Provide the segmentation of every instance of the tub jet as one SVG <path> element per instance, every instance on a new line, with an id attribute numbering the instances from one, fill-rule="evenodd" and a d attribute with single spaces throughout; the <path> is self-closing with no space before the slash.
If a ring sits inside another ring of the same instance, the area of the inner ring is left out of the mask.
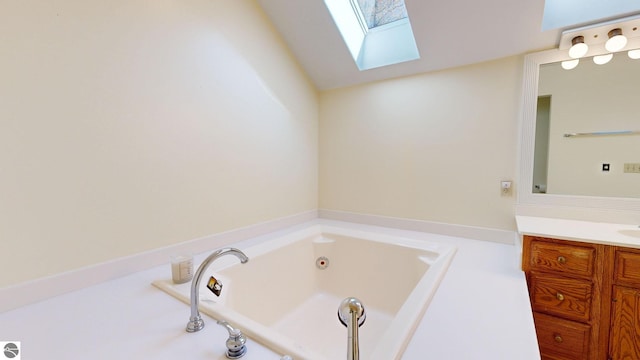
<path id="1" fill-rule="evenodd" d="M 321 256 L 316 259 L 316 267 L 322 270 L 326 269 L 329 265 L 329 260 L 327 257 Z"/>

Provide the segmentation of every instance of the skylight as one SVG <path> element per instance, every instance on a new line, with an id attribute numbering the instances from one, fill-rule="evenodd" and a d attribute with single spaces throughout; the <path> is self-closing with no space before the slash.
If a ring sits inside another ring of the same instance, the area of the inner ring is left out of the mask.
<path id="1" fill-rule="evenodd" d="M 408 17 L 406 8 L 403 0 L 358 0 L 358 4 L 369 29 L 371 29 L 383 25 L 399 20 L 404 19 Z"/>
<path id="2" fill-rule="evenodd" d="M 403 0 L 325 0 L 326 5 L 330 12 L 359 70 L 365 70 L 395 64 L 420 58 L 406 8 Z"/>
<path id="3" fill-rule="evenodd" d="M 621 0 L 545 0 L 542 28 L 543 31 L 560 28 L 602 20 L 607 18 L 616 17 L 639 11 L 640 7 L 637 1 Z"/>

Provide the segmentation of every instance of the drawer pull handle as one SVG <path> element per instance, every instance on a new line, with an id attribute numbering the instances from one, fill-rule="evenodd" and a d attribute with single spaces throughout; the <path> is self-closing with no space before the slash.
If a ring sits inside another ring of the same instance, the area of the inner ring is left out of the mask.
<path id="1" fill-rule="evenodd" d="M 563 301 L 565 299 L 563 294 L 558 292 L 556 295 L 557 300 L 559 301 Z"/>
<path id="2" fill-rule="evenodd" d="M 556 334 L 554 337 L 554 339 L 557 343 L 561 343 L 563 342 L 563 338 L 559 335 Z"/>
<path id="3" fill-rule="evenodd" d="M 566 258 L 563 256 L 559 256 L 557 259 L 558 263 L 563 264 L 567 263 L 566 262 Z"/>

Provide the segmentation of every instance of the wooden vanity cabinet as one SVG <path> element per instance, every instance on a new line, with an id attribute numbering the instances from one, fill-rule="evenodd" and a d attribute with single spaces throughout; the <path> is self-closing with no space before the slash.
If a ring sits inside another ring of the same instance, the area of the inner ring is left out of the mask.
<path id="1" fill-rule="evenodd" d="M 608 298 L 606 289 L 610 289 L 612 283 L 606 280 L 604 273 L 610 262 L 610 249 L 603 245 L 552 239 L 539 237 L 525 236 L 523 244 L 523 260 L 522 265 L 526 275 L 539 345 L 542 359 L 571 360 L 606 359 L 608 336 L 608 327 L 601 324 L 608 324 Z"/>
<path id="2" fill-rule="evenodd" d="M 609 359 L 640 359 L 640 250 L 617 247 L 615 252 L 614 275 L 614 283 L 612 293 L 612 309 L 609 348 Z"/>
<path id="3" fill-rule="evenodd" d="M 524 235 L 522 267 L 525 271 L 542 360 L 640 360 L 640 249 L 562 240 Z"/>

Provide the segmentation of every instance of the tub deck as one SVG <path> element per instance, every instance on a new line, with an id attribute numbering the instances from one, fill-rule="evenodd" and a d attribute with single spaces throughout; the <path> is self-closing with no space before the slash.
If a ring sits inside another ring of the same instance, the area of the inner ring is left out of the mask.
<path id="1" fill-rule="evenodd" d="M 187 358 L 191 360 L 227 360 L 224 353 L 227 331 L 205 315 L 206 327 L 196 335 L 184 331 L 189 315 L 189 306 L 148 284 L 158 279 L 169 279 L 168 253 L 163 255 L 164 263 L 92 286 L 83 286 L 75 291 L 0 313 L 0 339 L 22 341 L 23 358 L 37 359 L 108 360 L 123 358 L 134 359 L 172 360 Z M 523 273 L 516 264 L 517 248 L 511 245 L 426 233 L 320 219 L 304 225 L 322 224 L 372 231 L 384 231 L 388 234 L 451 244 L 458 248 L 456 255 L 404 353 L 402 360 L 424 359 L 427 353 L 429 359 L 456 359 L 475 360 L 498 359 L 540 360 L 528 291 Z M 270 350 L 253 338 L 249 338 L 246 360 L 280 360 L 283 353 Z M 15 295 L 15 289 L 6 289 L 0 302 L 10 302 Z M 252 238 L 236 245 L 243 249 L 263 240 Z M 83 278 L 96 276 L 94 272 L 84 269 L 73 275 Z M 49 291 L 40 283 L 36 283 L 32 292 Z M 133 260 L 143 262 L 150 261 L 146 256 L 136 256 Z M 122 264 L 106 269 L 112 274 Z M 196 259 L 200 261 L 205 257 L 198 255 Z M 336 359 L 347 358 L 344 354 Z"/>
<path id="2" fill-rule="evenodd" d="M 367 320 L 359 330 L 361 359 L 399 359 L 444 275 L 455 253 L 455 246 L 327 227 L 315 226 L 285 237 L 242 249 L 250 259 L 246 265 L 229 259 L 212 264 L 204 275 L 213 274 L 223 282 L 223 294 L 218 298 L 208 292 L 202 283 L 200 310 L 216 319 L 225 319 L 249 336 L 278 352 L 291 355 L 297 359 L 329 359 L 344 358 L 347 346 L 347 329 L 337 320 L 337 307 L 345 297 L 354 296 L 362 301 L 367 312 Z M 169 278 L 153 282 L 155 286 L 188 304 L 190 284 L 174 285 Z M 319 269 L 315 264 L 320 255 L 330 260 L 327 269 Z"/>

